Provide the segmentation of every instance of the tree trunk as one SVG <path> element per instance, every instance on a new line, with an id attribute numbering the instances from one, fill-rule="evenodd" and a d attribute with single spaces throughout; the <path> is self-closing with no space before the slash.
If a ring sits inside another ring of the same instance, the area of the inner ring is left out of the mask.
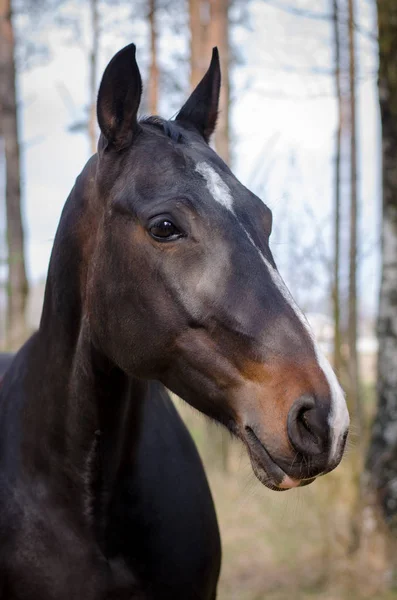
<path id="1" fill-rule="evenodd" d="M 373 427 L 371 443 L 368 455 L 368 467 L 372 475 L 372 482 L 380 493 L 385 516 L 390 524 L 397 524 L 397 489 L 395 485 L 397 474 L 397 380 L 396 376 L 397 358 L 397 167 L 397 6 L 393 0 L 378 0 L 379 41 L 380 49 L 379 80 L 379 92 L 382 129 L 383 189 L 382 248 L 382 272 L 378 324 L 379 353 L 378 358 L 378 409 Z"/>
<path id="2" fill-rule="evenodd" d="M 219 115 L 215 135 L 215 142 L 216 152 L 229 164 L 229 65 L 228 0 L 189 0 L 189 21 L 191 38 L 190 43 L 191 68 L 190 83 L 192 89 L 198 84 L 208 68 L 211 55 L 212 47 L 218 46 L 222 72 L 222 83 L 220 95 Z M 228 433 L 208 421 L 207 428 L 207 446 L 206 451 L 214 466 L 218 466 L 225 471 L 229 471 L 230 449 L 230 437 Z"/>
<path id="3" fill-rule="evenodd" d="M 340 223 L 341 203 L 340 194 L 341 184 L 340 180 L 341 164 L 342 121 L 341 68 L 339 24 L 339 13 L 338 0 L 333 0 L 333 17 L 334 39 L 335 65 L 335 86 L 337 105 L 337 120 L 336 143 L 335 162 L 334 199 L 334 261 L 333 292 L 332 296 L 333 304 L 334 330 L 334 343 L 333 364 L 336 374 L 340 377 L 341 371 L 341 336 L 340 291 L 339 279 L 340 271 Z"/>
<path id="4" fill-rule="evenodd" d="M 90 0 L 91 23 L 92 31 L 92 43 L 89 62 L 90 82 L 90 95 L 89 116 L 88 131 L 91 153 L 95 154 L 97 150 L 97 126 L 96 103 L 98 83 L 97 79 L 98 63 L 99 42 L 100 32 L 99 23 L 98 0 Z"/>
<path id="5" fill-rule="evenodd" d="M 382 132 L 382 178 L 383 200 L 382 233 L 382 271 L 378 323 L 378 337 L 379 347 L 378 360 L 377 411 L 373 425 L 371 439 L 367 457 L 363 496 L 365 502 L 363 512 L 363 527 L 360 551 L 361 564 L 360 577 L 365 574 L 375 593 L 391 584 L 392 564 L 395 554 L 394 542 L 397 523 L 397 369 L 397 163 L 397 5 L 395 0 L 378 0 L 379 52 L 379 77 L 378 81 Z"/>
<path id="6" fill-rule="evenodd" d="M 17 105 L 16 96 L 16 74 L 14 52 L 15 45 L 12 18 L 12 11 L 11 0 L 0 0 L 0 105 L 1 133 L 4 139 L 6 167 L 6 208 L 7 230 L 8 268 L 8 294 L 6 334 L 9 348 L 14 349 L 22 343 L 26 334 L 26 322 L 25 313 L 28 289 L 24 255 L 24 235 L 21 210 L 20 168 L 20 152 L 18 138 Z"/>
<path id="7" fill-rule="evenodd" d="M 191 67 L 190 78 L 190 85 L 191 89 L 195 88 L 204 75 L 208 67 L 208 63 L 210 55 L 208 43 L 208 29 L 210 17 L 210 9 L 209 0 L 189 0 L 189 16 L 190 38 L 190 63 Z"/>
<path id="8" fill-rule="evenodd" d="M 209 38 L 211 47 L 217 46 L 219 50 L 222 76 L 222 83 L 220 93 L 219 112 L 216 130 L 215 131 L 215 147 L 217 152 L 227 164 L 230 164 L 229 125 L 229 106 L 230 102 L 229 79 L 230 54 L 229 41 L 229 18 L 228 14 L 229 6 L 229 0 L 210 0 L 210 29 Z"/>
<path id="9" fill-rule="evenodd" d="M 230 102 L 229 77 L 230 50 L 229 45 L 229 0 L 189 0 L 189 16 L 191 39 L 190 45 L 191 61 L 191 75 L 190 80 L 192 89 L 196 86 L 205 73 L 208 67 L 213 46 L 217 46 L 219 50 L 222 74 L 222 82 L 220 94 L 219 111 L 217 126 L 215 132 L 215 147 L 217 152 L 227 164 L 230 164 L 229 123 L 229 106 Z"/>
<path id="10" fill-rule="evenodd" d="M 357 194 L 357 154 L 356 131 L 356 64 L 355 41 L 355 31 L 354 27 L 355 19 L 354 0 L 349 0 L 348 4 L 349 14 L 349 73 L 350 95 L 350 178 L 351 186 L 350 209 L 350 237 L 349 260 L 349 278 L 348 309 L 349 315 L 348 332 L 349 354 L 349 403 L 353 410 L 358 430 L 359 439 L 362 439 L 362 420 L 359 387 L 359 373 L 357 349 L 357 236 L 358 225 L 357 210 L 358 205 Z"/>
<path id="11" fill-rule="evenodd" d="M 149 75 L 148 106 L 149 114 L 154 115 L 158 114 L 159 79 L 159 74 L 157 54 L 157 40 L 156 17 L 156 0 L 149 0 L 149 10 L 148 17 L 150 33 L 150 49 L 151 57 Z"/>

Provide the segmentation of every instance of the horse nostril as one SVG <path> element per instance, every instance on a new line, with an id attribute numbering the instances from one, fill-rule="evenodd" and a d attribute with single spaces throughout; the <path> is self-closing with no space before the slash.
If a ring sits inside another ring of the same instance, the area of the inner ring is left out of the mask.
<path id="1" fill-rule="evenodd" d="M 299 413 L 297 418 L 300 426 L 305 429 L 308 435 L 311 436 L 312 440 L 315 444 L 319 444 L 319 439 L 310 423 L 311 417 L 315 409 L 304 409 Z"/>
<path id="2" fill-rule="evenodd" d="M 297 400 L 290 409 L 287 426 L 290 441 L 295 450 L 303 454 L 319 454 L 324 451 L 328 444 L 329 431 L 328 418 L 328 412 L 325 407 L 316 404 L 314 398 L 309 395 L 304 395 Z"/>

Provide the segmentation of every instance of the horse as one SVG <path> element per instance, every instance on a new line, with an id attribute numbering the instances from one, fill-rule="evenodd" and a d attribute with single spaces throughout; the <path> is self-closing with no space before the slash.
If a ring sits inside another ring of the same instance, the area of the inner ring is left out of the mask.
<path id="1" fill-rule="evenodd" d="M 120 513 L 120 527 L 124 528 L 124 535 L 129 535 L 129 552 L 134 561 L 134 571 L 145 585 L 146 598 L 184 598 L 213 599 L 215 595 L 221 564 L 221 545 L 218 525 L 212 497 L 202 463 L 192 439 L 164 387 L 159 382 L 150 381 L 142 399 L 139 438 L 126 484 L 129 488 L 126 498 L 128 513 L 124 522 Z M 2 377 L 12 363 L 13 354 L 0 353 L 0 389 Z M 78 589 L 76 598 L 80 597 Z"/>
<path id="2" fill-rule="evenodd" d="M 261 200 L 241 184 L 208 143 L 216 125 L 221 76 L 217 49 L 213 50 L 210 68 L 172 121 L 155 116 L 137 118 L 143 86 L 132 43 L 114 56 L 105 70 L 98 92 L 97 113 L 100 135 L 97 154 L 90 159 L 76 181 L 61 215 L 51 256 L 39 329 L 18 352 L 4 375 L 0 395 L 0 598 L 10 600 L 94 600 L 215 598 L 219 566 L 218 531 L 207 484 L 191 442 L 164 395 L 164 386 L 228 430 L 245 444 L 256 477 L 268 488 L 281 491 L 304 485 L 336 468 L 342 457 L 350 423 L 345 398 L 336 377 L 279 274 L 269 246 L 272 212 Z M 143 446 L 150 449 L 151 460 L 137 458 Z M 150 444 L 142 443 L 146 426 L 151 432 Z"/>
<path id="3" fill-rule="evenodd" d="M 11 363 L 14 356 L 10 353 L 0 353 L 0 381 L 1 383 L 1 378 Z"/>

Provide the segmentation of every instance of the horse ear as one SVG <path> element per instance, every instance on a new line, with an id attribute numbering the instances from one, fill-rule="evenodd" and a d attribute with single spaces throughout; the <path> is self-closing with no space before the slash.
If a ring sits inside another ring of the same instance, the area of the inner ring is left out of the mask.
<path id="1" fill-rule="evenodd" d="M 218 49 L 215 47 L 212 52 L 212 59 L 208 70 L 177 115 L 175 120 L 194 126 L 204 138 L 208 142 L 211 135 L 215 128 L 218 114 L 218 110 L 221 76 Z"/>
<path id="2" fill-rule="evenodd" d="M 99 89 L 97 103 L 97 116 L 100 129 L 108 144 L 118 150 L 128 147 L 132 140 L 134 134 L 138 128 L 137 114 L 142 93 L 142 82 L 138 66 L 135 59 L 136 49 L 135 44 L 130 44 L 118 52 L 112 59 L 106 68 Z"/>

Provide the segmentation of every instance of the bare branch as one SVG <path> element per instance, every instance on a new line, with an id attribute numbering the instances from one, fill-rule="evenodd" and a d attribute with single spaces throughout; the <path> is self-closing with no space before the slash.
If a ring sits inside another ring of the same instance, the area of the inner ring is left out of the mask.
<path id="1" fill-rule="evenodd" d="M 264 0 L 262 1 L 273 8 L 280 10 L 289 14 L 303 18 L 321 21 L 332 21 L 333 17 L 331 13 L 322 13 L 301 8 L 275 0 Z M 354 29 L 364 37 L 373 42 L 377 42 L 377 34 L 368 30 L 354 20 Z"/>

